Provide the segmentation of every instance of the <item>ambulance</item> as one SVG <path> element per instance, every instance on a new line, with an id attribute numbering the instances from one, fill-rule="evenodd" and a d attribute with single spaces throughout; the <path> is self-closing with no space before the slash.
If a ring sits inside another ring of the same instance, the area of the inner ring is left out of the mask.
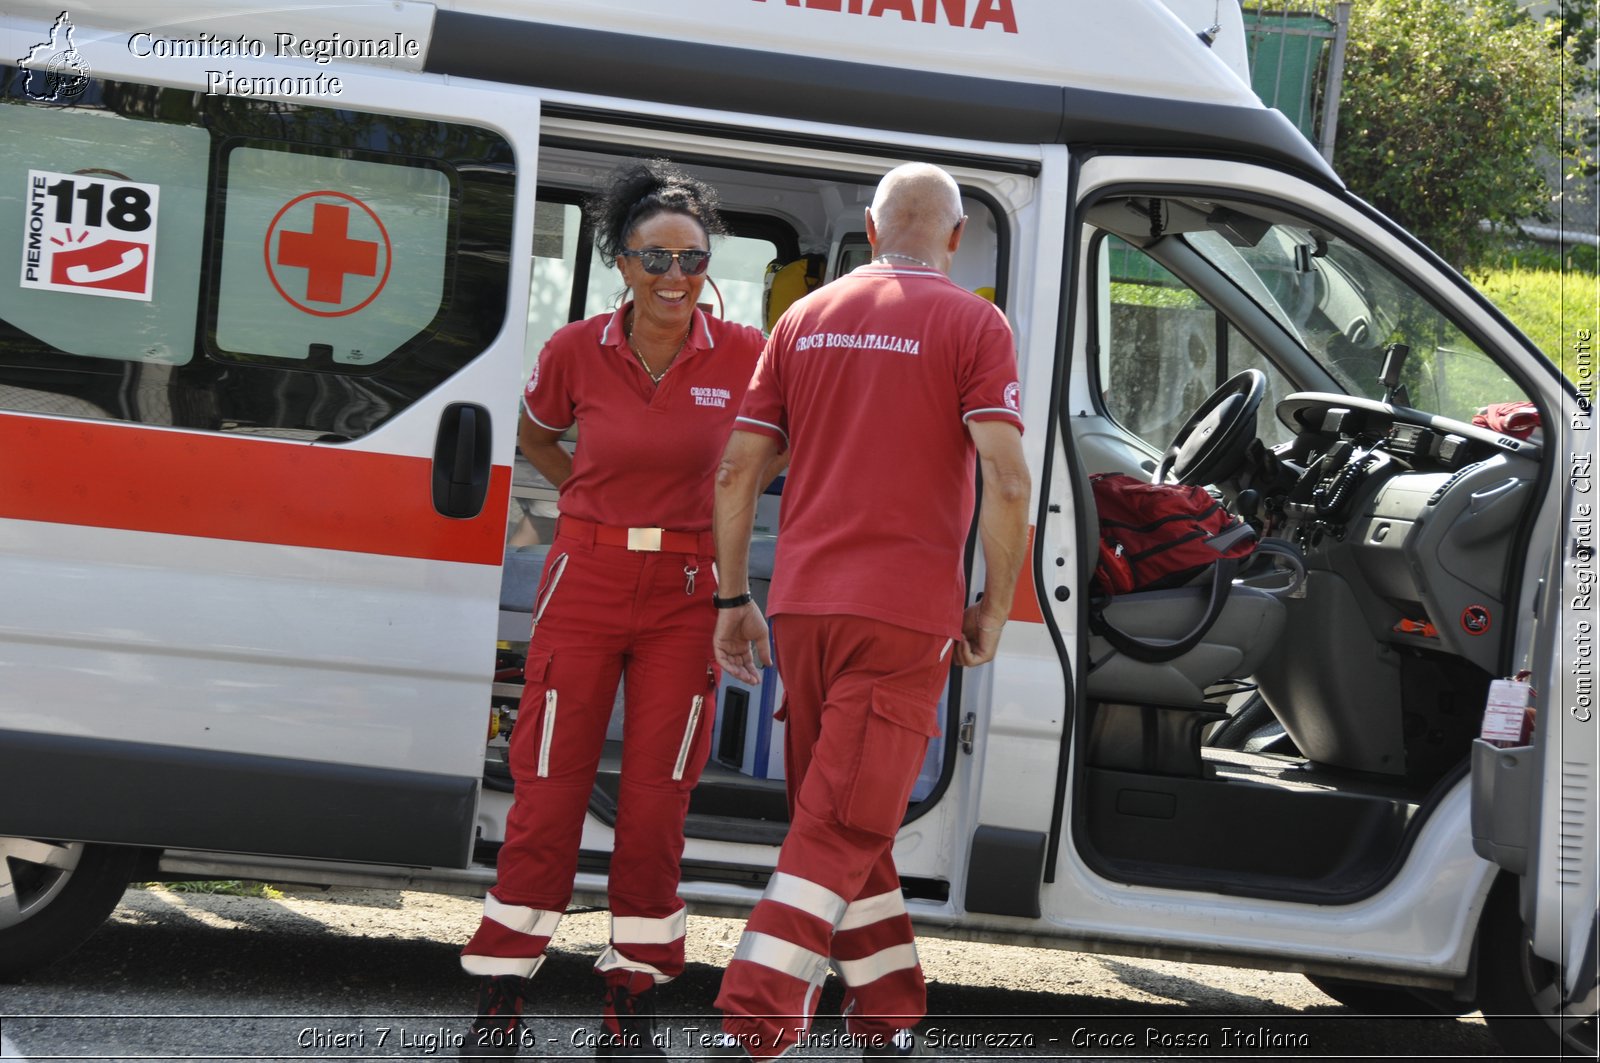
<path id="1" fill-rule="evenodd" d="M 1030 551 L 998 658 L 950 678 L 935 739 L 894 848 L 919 934 L 1295 972 L 1360 1011 L 1482 1012 L 1514 1052 L 1595 1051 L 1597 880 L 1592 333 L 1579 322 L 1564 339 L 1572 380 L 1444 262 L 1363 200 L 1246 81 L 1240 13 L 1231 2 L 1039 0 L 11 0 L 0 13 L 0 258 L 0 585 L 0 974 L 17 977 L 65 953 L 103 922 L 130 880 L 238 878 L 480 894 L 490 885 L 513 789 L 505 766 L 542 555 L 558 499 L 515 452 L 516 403 L 533 355 L 559 325 L 615 306 L 622 284 L 595 256 L 580 204 L 622 160 L 667 156 L 719 188 L 733 232 L 717 241 L 705 297 L 713 313 L 765 327 L 787 299 L 869 260 L 862 209 L 893 164 L 929 160 L 957 177 L 970 221 L 951 276 L 1001 306 L 1016 330 L 1032 490 Z M 720 688 L 711 763 L 690 811 L 682 893 L 695 913 L 740 915 L 759 897 L 785 829 L 778 680 Z M 1284 550 L 1250 567 L 1213 602 L 1205 585 L 1098 598 L 1090 585 L 1100 541 L 1089 477 L 1105 471 L 1202 485 Z M 578 899 L 603 904 L 619 760 L 610 744 L 584 830 Z M 781 493 L 764 497 L 752 560 L 759 595 L 781 533 Z"/>

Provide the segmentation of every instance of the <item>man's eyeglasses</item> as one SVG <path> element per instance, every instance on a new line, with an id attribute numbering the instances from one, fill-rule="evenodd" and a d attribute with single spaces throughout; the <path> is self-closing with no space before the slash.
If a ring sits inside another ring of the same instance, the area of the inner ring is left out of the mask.
<path id="1" fill-rule="evenodd" d="M 685 275 L 694 276 L 704 273 L 710 263 L 711 251 L 696 249 L 675 250 L 658 248 L 647 248 L 636 250 L 625 250 L 620 253 L 625 257 L 637 258 L 645 272 L 652 275 L 661 275 L 668 272 L 674 259 L 678 262 L 681 270 Z"/>

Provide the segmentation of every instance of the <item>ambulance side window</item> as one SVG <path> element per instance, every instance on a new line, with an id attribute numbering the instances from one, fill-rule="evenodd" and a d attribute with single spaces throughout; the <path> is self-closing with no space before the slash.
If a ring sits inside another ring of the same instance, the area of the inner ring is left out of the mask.
<path id="1" fill-rule="evenodd" d="M 1262 353 L 1194 290 L 1143 252 L 1115 236 L 1106 235 L 1100 242 L 1099 295 L 1102 308 L 1100 386 L 1106 412 L 1126 429 L 1158 449 L 1164 449 L 1185 421 L 1222 381 L 1246 368 L 1260 369 L 1268 378 L 1266 409 L 1272 409 L 1278 399 L 1296 389 Z M 1269 446 L 1287 440 L 1289 431 L 1272 417 L 1258 418 L 1258 431 Z"/>
<path id="2" fill-rule="evenodd" d="M 417 344 L 451 299 L 447 267 L 455 181 L 450 167 L 387 152 L 354 157 L 350 150 L 319 151 L 300 142 L 246 140 L 223 142 L 219 252 L 211 336 L 214 356 L 237 361 L 290 360 L 323 370 L 376 365 Z"/>
<path id="3" fill-rule="evenodd" d="M 0 287 L 0 409 L 334 442 L 357 438 L 390 419 L 483 352 L 500 331 L 507 303 L 514 170 L 511 146 L 495 132 L 458 124 L 95 80 L 70 108 L 34 100 L 18 72 L 0 67 L 0 136 L 9 148 L 0 161 L 0 241 L 19 251 L 20 280 Z"/>

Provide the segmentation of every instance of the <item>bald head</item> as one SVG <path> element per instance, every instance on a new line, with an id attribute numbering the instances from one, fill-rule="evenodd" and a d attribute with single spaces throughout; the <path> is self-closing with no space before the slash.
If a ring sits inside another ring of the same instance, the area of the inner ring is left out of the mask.
<path id="1" fill-rule="evenodd" d="M 946 270 L 959 238 L 958 228 L 964 219 L 959 187 L 953 178 L 939 167 L 924 163 L 909 163 L 893 169 L 880 180 L 868 216 L 868 231 L 878 255 L 899 254 L 923 259 Z"/>
<path id="2" fill-rule="evenodd" d="M 946 235 L 962 217 L 960 190 L 953 178 L 939 167 L 923 163 L 910 163 L 896 168 L 884 176 L 878 185 L 871 208 L 875 222 L 881 233 L 909 236 L 925 229 L 928 234 Z"/>

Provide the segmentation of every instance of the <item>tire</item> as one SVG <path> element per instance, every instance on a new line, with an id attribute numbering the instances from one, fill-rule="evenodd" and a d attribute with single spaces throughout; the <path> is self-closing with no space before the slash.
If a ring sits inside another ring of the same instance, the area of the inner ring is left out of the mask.
<path id="1" fill-rule="evenodd" d="M 1479 929 L 1479 984 L 1478 1003 L 1492 1033 L 1509 1055 L 1596 1058 L 1596 1016 L 1593 1012 L 1574 1021 L 1560 1022 L 1553 1010 L 1561 998 L 1559 967 L 1531 953 L 1529 934 L 1519 912 L 1519 879 L 1503 874 L 1494 888 Z"/>
<path id="2" fill-rule="evenodd" d="M 101 925 L 118 903 L 134 870 L 137 850 L 82 843 L 68 843 L 16 837 L 0 837 L 0 942 L 0 980 L 11 980 L 38 970 L 79 946 Z"/>

